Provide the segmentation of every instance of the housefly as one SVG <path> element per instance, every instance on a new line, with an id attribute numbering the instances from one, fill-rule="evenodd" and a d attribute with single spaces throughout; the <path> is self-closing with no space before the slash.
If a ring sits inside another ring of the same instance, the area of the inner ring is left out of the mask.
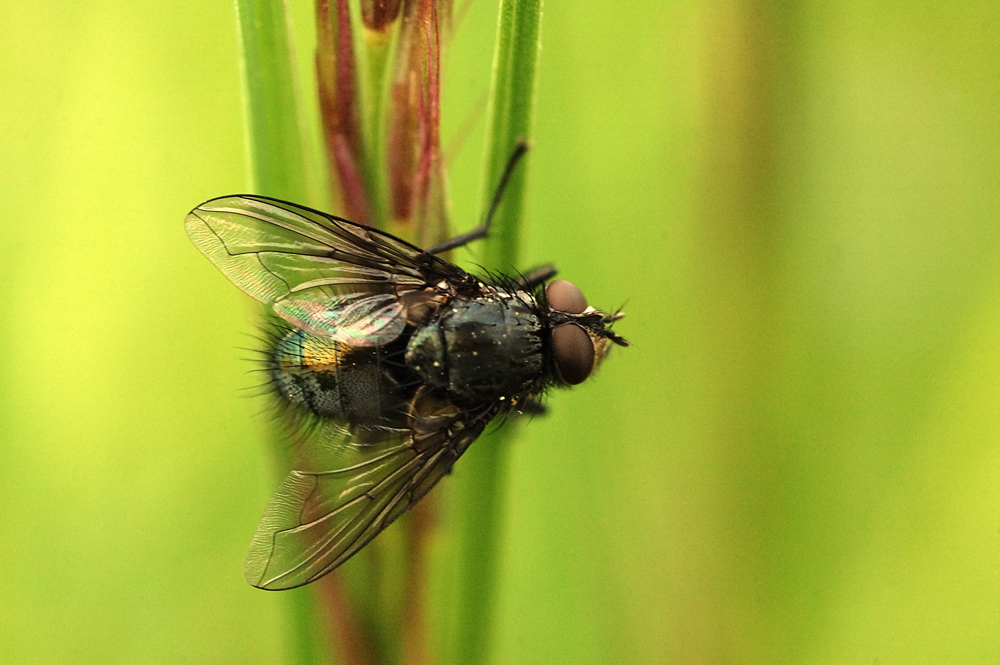
<path id="1" fill-rule="evenodd" d="M 310 583 L 342 564 L 431 490 L 490 422 L 500 416 L 539 409 L 538 400 L 547 387 L 574 385 L 590 376 L 613 344 L 628 345 L 609 328 L 622 316 L 590 308 L 580 289 L 566 280 L 550 281 L 556 272 L 550 266 L 517 278 L 502 276 L 476 277 L 438 255 L 487 235 L 491 219 L 516 162 L 527 148 L 522 143 L 509 161 L 483 225 L 477 229 L 424 250 L 387 233 L 291 203 L 260 196 L 236 195 L 209 200 L 188 213 L 185 225 L 190 240 L 240 289 L 268 306 L 278 324 L 265 355 L 270 389 L 292 421 L 309 423 L 290 470 L 268 504 L 246 559 L 245 574 L 250 584 L 263 589 L 287 589 Z"/>

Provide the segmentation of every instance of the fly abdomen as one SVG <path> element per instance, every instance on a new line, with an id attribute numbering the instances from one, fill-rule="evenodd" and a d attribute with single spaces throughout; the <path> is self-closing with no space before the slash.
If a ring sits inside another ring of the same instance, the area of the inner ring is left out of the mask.
<path id="1" fill-rule="evenodd" d="M 353 347 L 300 330 L 292 330 L 278 341 L 271 353 L 269 366 L 272 384 L 280 398 L 294 406 L 302 408 L 321 418 L 330 418 L 352 424 L 386 427 L 402 427 L 406 425 L 407 404 L 415 388 L 415 382 L 406 380 L 406 371 L 401 361 L 401 349 L 394 354 L 390 347 Z"/>

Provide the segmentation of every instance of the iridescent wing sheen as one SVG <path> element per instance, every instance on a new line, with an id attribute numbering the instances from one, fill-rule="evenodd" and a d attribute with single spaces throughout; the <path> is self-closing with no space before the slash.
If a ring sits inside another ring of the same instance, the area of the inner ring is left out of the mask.
<path id="1" fill-rule="evenodd" d="M 478 418 L 458 420 L 450 417 L 447 426 L 420 435 L 408 429 L 389 433 L 378 443 L 358 444 L 334 423 L 326 421 L 303 446 L 292 470 L 272 496 L 246 558 L 245 575 L 250 585 L 271 590 L 292 588 L 312 582 L 340 565 L 357 552 L 432 489 L 483 430 L 491 413 Z"/>
<path id="2" fill-rule="evenodd" d="M 227 277 L 249 295 L 271 306 L 276 314 L 296 327 L 352 345 L 377 345 L 393 340 L 402 330 L 405 324 L 396 294 L 409 289 L 421 289 L 445 279 L 468 280 L 468 275 L 457 267 L 387 233 L 283 201 L 258 196 L 238 195 L 218 198 L 203 203 L 188 214 L 184 225 L 191 240 Z"/>

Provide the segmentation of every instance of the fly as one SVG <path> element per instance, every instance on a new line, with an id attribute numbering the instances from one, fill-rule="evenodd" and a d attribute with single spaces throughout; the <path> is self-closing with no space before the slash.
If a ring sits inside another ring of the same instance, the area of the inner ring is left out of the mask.
<path id="1" fill-rule="evenodd" d="M 575 385 L 589 377 L 614 345 L 628 346 L 610 327 L 623 313 L 610 314 L 590 307 L 578 286 L 564 280 L 551 281 L 556 271 L 550 265 L 516 278 L 504 276 L 476 277 L 438 255 L 486 236 L 510 174 L 528 147 L 522 141 L 509 160 L 482 226 L 425 250 L 384 232 L 292 203 L 255 195 L 228 196 L 209 200 L 188 213 L 184 227 L 193 243 L 241 290 L 267 305 L 279 322 L 266 354 L 270 388 L 293 421 L 309 421 L 308 433 L 297 449 L 292 468 L 270 500 L 248 553 L 244 570 L 249 583 L 263 589 L 287 589 L 310 583 L 341 565 L 430 491 L 493 419 L 512 412 L 539 411 L 539 399 L 548 387 Z"/>

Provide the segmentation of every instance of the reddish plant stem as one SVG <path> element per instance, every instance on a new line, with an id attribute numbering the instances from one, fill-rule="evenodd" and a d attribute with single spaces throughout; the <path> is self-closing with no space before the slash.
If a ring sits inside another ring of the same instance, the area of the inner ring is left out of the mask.
<path id="1" fill-rule="evenodd" d="M 336 0 L 336 16 L 331 16 L 330 0 L 317 0 L 317 17 L 318 39 L 316 62 L 320 109 L 331 179 L 332 197 L 340 202 L 345 216 L 359 223 L 368 224 L 372 222 L 371 207 L 362 167 L 365 158 L 358 109 L 358 91 L 350 15 L 347 0 Z"/>
<path id="2" fill-rule="evenodd" d="M 397 19 L 402 2 L 401 0 L 361 0 L 362 21 L 366 29 L 378 32 L 383 32 Z"/>
<path id="3" fill-rule="evenodd" d="M 439 129 L 440 109 L 441 25 L 450 15 L 450 3 L 437 0 L 407 0 L 404 6 L 390 101 L 387 157 L 392 217 L 402 232 L 421 245 L 433 244 L 444 236 L 446 227 L 446 211 L 444 185 L 444 169 L 441 157 Z M 415 229 L 407 233 L 409 223 L 415 223 Z"/>
<path id="4" fill-rule="evenodd" d="M 338 572 L 334 571 L 317 581 L 317 585 L 331 635 L 335 636 L 338 661 L 347 665 L 375 665 L 369 656 L 373 653 L 353 612 L 351 604 Z"/>

